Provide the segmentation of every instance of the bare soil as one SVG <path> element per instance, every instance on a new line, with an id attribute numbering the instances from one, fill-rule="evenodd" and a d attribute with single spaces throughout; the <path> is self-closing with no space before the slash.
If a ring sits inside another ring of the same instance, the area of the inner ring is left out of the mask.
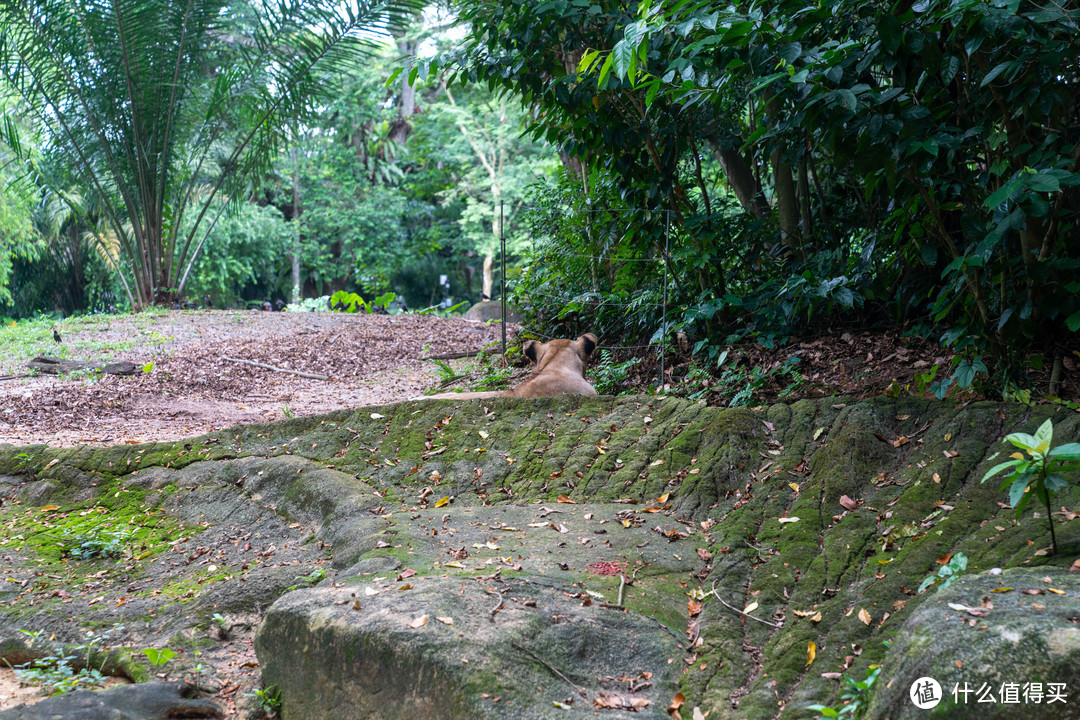
<path id="1" fill-rule="evenodd" d="M 75 379 L 46 375 L 0 381 L 0 441 L 19 445 L 40 443 L 63 447 L 81 443 L 108 444 L 171 440 L 198 435 L 233 425 L 323 413 L 338 409 L 399 401 L 419 395 L 438 381 L 434 366 L 420 358 L 430 354 L 477 350 L 500 339 L 500 327 L 461 319 L 414 315 L 373 315 L 201 310 L 167 312 L 148 322 L 142 316 L 103 316 L 100 322 L 65 331 L 63 340 L 69 347 L 68 360 L 154 362 L 151 372 L 124 377 L 108 375 Z M 0 374 L 20 374 L 31 358 L 0 351 Z M 226 356 L 327 377 L 324 381 L 231 362 Z M 123 343 L 123 351 L 110 349 Z M 79 352 L 89 346 L 94 352 Z"/>

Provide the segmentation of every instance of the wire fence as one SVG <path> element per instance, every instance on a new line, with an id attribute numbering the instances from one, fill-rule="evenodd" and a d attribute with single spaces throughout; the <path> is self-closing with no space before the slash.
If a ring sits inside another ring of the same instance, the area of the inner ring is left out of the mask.
<path id="1" fill-rule="evenodd" d="M 668 295 L 670 255 L 671 210 L 657 211 L 640 208 L 623 209 L 581 209 L 574 212 L 610 215 L 640 215 L 642 221 L 647 222 L 662 218 L 664 225 L 664 244 L 662 256 L 649 258 L 634 257 L 618 258 L 609 256 L 560 252 L 559 257 L 587 260 L 623 263 L 646 263 L 661 264 L 663 271 L 663 298 L 661 303 L 649 302 L 623 303 L 609 300 L 597 301 L 585 297 L 596 292 L 592 290 L 586 290 L 576 294 L 571 302 L 584 302 L 591 307 L 660 308 L 661 316 L 661 329 L 659 342 L 650 342 L 644 345 L 598 345 L 597 349 L 610 350 L 639 350 L 657 347 L 659 359 L 659 386 L 663 387 L 665 375 L 665 358 L 667 346 L 669 300 Z M 500 201 L 499 215 L 500 221 L 500 265 L 501 269 L 500 290 L 502 317 L 506 318 L 507 312 L 505 214 L 503 201 Z M 529 295 L 555 300 L 565 300 L 562 296 L 533 292 Z M 505 321 L 502 325 L 502 353 L 507 351 Z M 534 330 L 528 331 L 548 341 L 556 338 Z M 547 209 L 530 206 L 518 205 L 523 209 Z"/>

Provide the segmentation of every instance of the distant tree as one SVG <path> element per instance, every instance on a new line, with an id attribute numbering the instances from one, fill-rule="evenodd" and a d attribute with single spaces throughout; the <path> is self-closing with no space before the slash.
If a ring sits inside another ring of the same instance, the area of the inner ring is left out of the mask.
<path id="1" fill-rule="evenodd" d="M 222 0 L 89 0 L 0 0 L 0 71 L 32 113 L 46 159 L 63 160 L 101 210 L 101 222 L 90 225 L 100 245 L 116 244 L 124 286 L 135 308 L 182 295 L 193 264 L 215 222 L 267 172 L 288 128 L 310 116 L 333 84 L 337 71 L 376 49 L 376 35 L 397 28 L 417 6 L 416 0 L 311 0 L 227 3 Z M 8 146 L 25 158 L 34 144 L 21 142 L 18 126 L 8 118 L 0 127 Z"/>

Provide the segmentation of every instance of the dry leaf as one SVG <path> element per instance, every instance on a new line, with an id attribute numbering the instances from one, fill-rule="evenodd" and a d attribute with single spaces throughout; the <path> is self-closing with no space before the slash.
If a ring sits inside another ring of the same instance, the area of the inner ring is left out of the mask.
<path id="1" fill-rule="evenodd" d="M 666 503 L 670 496 L 670 492 L 666 493 L 665 493 L 655 499 L 659 502 L 662 503 Z"/>
<path id="2" fill-rule="evenodd" d="M 854 500 L 845 494 L 841 496 L 839 500 L 840 504 L 847 510 L 852 511 L 856 510 L 859 506 L 859 502 Z"/>
<path id="3" fill-rule="evenodd" d="M 807 656 L 806 666 L 809 667 L 814 661 L 816 657 L 816 644 L 812 641 L 808 641 Z"/>
<path id="4" fill-rule="evenodd" d="M 871 617 L 865 608 L 861 608 L 858 613 L 858 617 L 864 624 L 869 626 L 871 623 Z"/>
<path id="5" fill-rule="evenodd" d="M 445 496 L 440 499 L 435 503 L 434 507 L 437 508 L 444 507 L 450 503 L 450 496 Z"/>
<path id="6" fill-rule="evenodd" d="M 373 419 L 381 419 L 385 417 L 384 415 L 377 413 L 371 413 L 370 416 Z"/>
<path id="7" fill-rule="evenodd" d="M 800 489 L 800 487 L 798 484 L 793 482 L 789 482 L 788 485 L 794 492 L 798 493 Z"/>
<path id="8" fill-rule="evenodd" d="M 427 615 L 423 615 L 410 623 L 409 622 L 409 627 L 416 629 L 421 627 L 427 623 L 429 616 Z"/>
<path id="9" fill-rule="evenodd" d="M 41 511 L 51 511 L 59 509 L 59 505 L 45 505 L 40 508 Z"/>
<path id="10" fill-rule="evenodd" d="M 576 501 L 572 499 L 565 495 L 558 495 L 557 502 L 561 503 L 576 504 Z"/>
<path id="11" fill-rule="evenodd" d="M 703 604 L 692 599 L 688 601 L 688 607 L 689 615 L 692 617 L 699 615 L 703 609 Z"/>
<path id="12" fill-rule="evenodd" d="M 778 519 L 780 523 L 793 523 L 799 521 L 799 517 L 782 517 Z"/>
<path id="13" fill-rule="evenodd" d="M 667 712 L 674 717 L 678 715 L 679 710 L 685 702 L 685 696 L 679 691 L 674 697 L 667 709 Z"/>
<path id="14" fill-rule="evenodd" d="M 448 625 L 453 625 L 454 623 L 453 618 L 449 617 L 444 617 L 436 616 L 435 619 L 441 623 Z"/>
<path id="15" fill-rule="evenodd" d="M 747 605 L 743 610 L 743 614 L 750 614 L 760 606 L 756 601 L 753 601 Z"/>
<path id="16" fill-rule="evenodd" d="M 809 617 L 815 614 L 816 610 L 809 610 L 803 611 L 797 610 L 793 610 L 793 613 L 798 617 Z"/>
<path id="17" fill-rule="evenodd" d="M 822 616 L 821 612 L 817 612 L 811 619 L 811 622 L 815 623 L 819 623 L 823 619 Z"/>
<path id="18" fill-rule="evenodd" d="M 443 563 L 443 567 L 451 567 L 460 569 L 464 569 L 465 566 L 461 563 L 456 561 L 450 561 L 452 562 Z"/>

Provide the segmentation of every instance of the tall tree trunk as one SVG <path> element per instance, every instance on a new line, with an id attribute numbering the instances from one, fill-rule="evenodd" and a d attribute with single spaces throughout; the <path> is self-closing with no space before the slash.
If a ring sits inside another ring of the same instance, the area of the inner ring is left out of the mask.
<path id="1" fill-rule="evenodd" d="M 292 187 L 292 215 L 291 222 L 293 226 L 293 250 L 290 258 L 292 283 L 291 296 L 290 300 L 294 305 L 300 301 L 300 258 L 301 252 L 300 241 L 299 218 L 301 212 L 298 167 L 298 154 L 294 146 L 291 150 L 292 160 L 292 171 L 291 175 Z"/>
<path id="2" fill-rule="evenodd" d="M 729 184 L 743 208 L 759 219 L 766 217 L 769 213 L 768 204 L 750 167 L 740 152 L 735 148 L 723 148 L 714 137 L 707 141 L 714 156 L 720 164 Z"/>
<path id="3" fill-rule="evenodd" d="M 404 144 L 413 129 L 409 118 L 417 112 L 415 89 L 409 81 L 409 73 L 402 72 L 399 79 L 400 87 L 400 99 L 398 105 L 398 115 L 392 124 L 387 138 L 398 144 Z M 400 56 L 412 56 L 416 50 L 416 43 L 400 37 L 395 40 Z M 392 155 L 392 150 L 388 155 Z"/>

